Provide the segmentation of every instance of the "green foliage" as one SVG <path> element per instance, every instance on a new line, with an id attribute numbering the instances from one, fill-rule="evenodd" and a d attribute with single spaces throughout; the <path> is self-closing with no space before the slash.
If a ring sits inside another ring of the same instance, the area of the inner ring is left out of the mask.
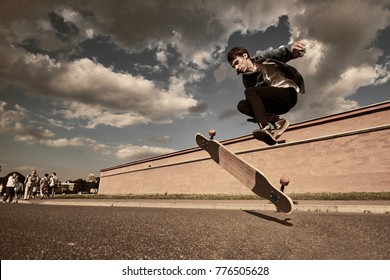
<path id="1" fill-rule="evenodd" d="M 98 188 L 100 180 L 100 178 L 98 178 L 97 177 L 96 182 L 88 182 L 85 180 L 80 178 L 74 181 L 70 181 L 71 183 L 75 183 L 75 187 L 73 193 L 77 194 L 80 193 L 89 193 L 92 187 L 93 188 Z"/>
<path id="2" fill-rule="evenodd" d="M 390 200 L 390 192 L 350 192 L 348 193 L 311 193 L 297 194 L 293 193 L 288 195 L 293 199 L 300 200 Z"/>

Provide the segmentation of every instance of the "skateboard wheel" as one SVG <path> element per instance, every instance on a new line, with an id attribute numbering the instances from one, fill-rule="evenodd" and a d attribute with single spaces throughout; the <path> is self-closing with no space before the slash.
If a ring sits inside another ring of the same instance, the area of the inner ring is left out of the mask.
<path id="1" fill-rule="evenodd" d="M 282 186 L 286 186 L 288 185 L 290 180 L 289 177 L 286 176 L 282 176 L 280 179 L 280 183 Z"/>
<path id="2" fill-rule="evenodd" d="M 271 190 L 270 198 L 272 201 L 276 203 L 279 202 L 280 196 L 279 196 L 272 191 Z"/>
<path id="3" fill-rule="evenodd" d="M 210 129 L 209 132 L 208 131 L 210 137 L 212 137 L 216 135 L 216 131 L 214 129 Z"/>

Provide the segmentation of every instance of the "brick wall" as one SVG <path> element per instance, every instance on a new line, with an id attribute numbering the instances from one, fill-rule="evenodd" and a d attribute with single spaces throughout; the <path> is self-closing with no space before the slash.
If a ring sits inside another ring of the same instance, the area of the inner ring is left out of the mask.
<path id="1" fill-rule="evenodd" d="M 281 138 L 286 139 L 286 144 L 269 147 L 254 139 L 250 135 L 228 140 L 222 142 L 227 148 L 263 172 L 274 185 L 278 185 L 280 175 L 286 175 L 290 177 L 291 183 L 286 189 L 286 193 L 325 192 L 373 192 L 390 191 L 390 101 L 365 108 L 308 121 L 292 125 Z M 172 193 L 195 194 L 252 194 L 249 190 L 209 158 L 206 152 L 198 148 L 194 148 L 175 153 L 118 166 L 102 169 L 99 194 L 129 194 Z"/>

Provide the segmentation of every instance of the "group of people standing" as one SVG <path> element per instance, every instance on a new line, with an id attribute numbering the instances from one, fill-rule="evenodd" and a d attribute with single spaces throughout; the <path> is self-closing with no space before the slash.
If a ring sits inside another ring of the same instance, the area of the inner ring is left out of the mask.
<path id="1" fill-rule="evenodd" d="M 24 199 L 27 200 L 34 198 L 39 194 L 41 199 L 54 197 L 55 190 L 58 185 L 58 179 L 56 174 L 54 171 L 50 176 L 46 173 L 42 178 L 39 177 L 36 170 L 33 170 L 25 179 L 24 184 L 20 182 L 18 176 L 16 172 L 9 176 L 6 186 L 6 191 L 5 195 L 3 199 L 3 203 L 9 202 L 10 203 L 17 203 L 24 193 Z M 16 199 L 13 201 L 14 197 Z"/>

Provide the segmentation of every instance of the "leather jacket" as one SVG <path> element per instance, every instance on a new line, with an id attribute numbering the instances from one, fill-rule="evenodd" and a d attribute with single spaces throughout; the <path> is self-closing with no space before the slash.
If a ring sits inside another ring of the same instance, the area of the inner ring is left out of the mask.
<path id="1" fill-rule="evenodd" d="M 272 49 L 264 51 L 257 51 L 255 56 L 251 58 L 257 69 L 256 71 L 248 73 L 243 73 L 243 83 L 245 87 L 269 86 L 282 87 L 294 87 L 298 93 L 305 93 L 304 81 L 302 75 L 293 67 L 285 63 L 292 59 L 291 44 L 279 47 L 278 49 Z"/>

